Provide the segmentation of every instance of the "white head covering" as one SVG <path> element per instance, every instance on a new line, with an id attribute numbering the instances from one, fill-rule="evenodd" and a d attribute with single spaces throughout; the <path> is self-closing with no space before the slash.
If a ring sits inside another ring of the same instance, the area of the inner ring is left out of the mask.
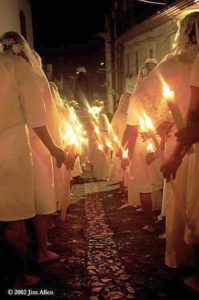
<path id="1" fill-rule="evenodd" d="M 184 17 L 178 24 L 178 30 L 176 34 L 174 48 L 174 52 L 175 54 L 179 54 L 185 50 L 192 45 L 197 44 L 199 45 L 199 12 L 194 12 Z"/>
<path id="2" fill-rule="evenodd" d="M 122 94 L 120 98 L 118 107 L 118 111 L 123 113 L 127 113 L 129 103 L 131 95 L 131 94 L 126 92 Z"/>
<path id="3" fill-rule="evenodd" d="M 145 62 L 140 68 L 138 76 L 136 80 L 136 82 L 134 88 L 134 92 L 136 91 L 138 87 L 141 83 L 144 78 L 156 67 L 157 63 L 158 62 L 154 59 L 148 58 Z"/>
<path id="4" fill-rule="evenodd" d="M 40 56 L 33 50 L 30 47 L 28 43 L 23 37 L 23 36 L 18 33 L 13 31 L 8 31 L 10 32 L 5 32 L 2 36 L 0 40 L 3 50 L 3 52 L 9 53 L 18 56 L 20 56 L 26 60 L 32 67 L 35 72 L 36 73 L 41 76 L 44 76 L 44 73 L 42 69 L 41 62 L 41 58 L 39 62 L 38 57 Z"/>

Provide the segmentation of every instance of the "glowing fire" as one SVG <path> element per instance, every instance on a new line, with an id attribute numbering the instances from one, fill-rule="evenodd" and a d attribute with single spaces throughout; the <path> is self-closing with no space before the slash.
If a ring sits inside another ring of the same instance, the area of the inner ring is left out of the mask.
<path id="1" fill-rule="evenodd" d="M 98 144 L 98 150 L 103 151 L 103 146 L 100 144 Z"/>
<path id="2" fill-rule="evenodd" d="M 128 149 L 124 150 L 123 149 L 122 155 L 123 160 L 124 159 L 128 158 Z"/>
<path id="3" fill-rule="evenodd" d="M 163 85 L 163 90 L 162 94 L 165 99 L 169 101 L 172 101 L 174 98 L 174 90 L 173 92 L 165 82 Z"/>
<path id="4" fill-rule="evenodd" d="M 151 142 L 147 142 L 147 151 L 148 153 L 152 153 L 156 151 L 155 150 L 154 146 Z"/>
<path id="5" fill-rule="evenodd" d="M 107 147 L 111 149 L 112 149 L 112 143 L 108 140 L 106 143 Z"/>

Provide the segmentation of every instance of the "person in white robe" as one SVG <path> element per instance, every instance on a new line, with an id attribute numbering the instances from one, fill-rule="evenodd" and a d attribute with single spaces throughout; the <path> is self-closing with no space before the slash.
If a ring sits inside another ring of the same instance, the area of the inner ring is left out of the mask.
<path id="1" fill-rule="evenodd" d="M 118 140 L 114 143 L 113 141 L 113 150 L 110 168 L 109 179 L 111 180 L 115 180 L 119 182 L 120 182 L 123 191 L 124 187 L 128 185 L 128 169 L 124 170 L 121 167 L 121 161 L 119 155 L 118 157 L 118 152 L 120 149 L 122 143 L 122 139 L 124 131 L 126 126 L 127 112 L 131 94 L 126 92 L 127 93 L 125 93 L 121 95 L 118 107 L 115 113 L 111 122 L 111 129 L 114 135 L 117 139 Z"/>
<path id="2" fill-rule="evenodd" d="M 95 138 L 94 144 L 93 155 L 94 156 L 93 161 L 93 169 L 92 173 L 94 178 L 98 180 L 107 180 L 109 175 L 109 168 L 110 164 L 109 159 L 109 150 L 107 146 L 107 143 L 109 135 L 109 129 L 110 123 L 106 114 L 102 113 L 100 113 L 98 117 L 96 117 L 98 129 L 99 129 L 99 135 L 100 139 Z"/>
<path id="3" fill-rule="evenodd" d="M 189 225 L 191 229 L 186 227 L 185 234 L 184 238 L 187 244 L 193 244 L 195 252 L 195 261 L 196 265 L 195 274 L 184 279 L 185 285 L 190 288 L 195 292 L 199 293 L 199 184 L 198 180 L 199 160 L 199 53 L 198 53 L 192 69 L 191 75 L 190 88 L 190 103 L 188 113 L 186 120 L 186 127 L 182 129 L 176 133 L 177 139 L 179 143 L 178 148 L 179 155 L 172 158 L 173 163 L 171 164 L 167 162 L 164 166 L 164 172 L 167 176 L 165 177 L 169 180 L 171 175 L 175 175 L 178 170 L 176 169 L 180 166 L 183 155 L 187 152 L 183 149 L 189 149 L 192 144 L 194 151 L 189 157 L 189 162 L 187 186 L 187 198 L 186 209 Z M 199 46 L 199 35 L 197 35 L 197 43 Z M 196 20 L 199 25 L 199 15 Z M 182 151 L 184 152 L 182 156 Z"/>
<path id="4" fill-rule="evenodd" d="M 156 60 L 152 59 L 147 59 L 144 65 L 140 69 L 138 77 L 135 86 L 134 92 L 132 96 L 129 104 L 127 121 L 127 125 L 124 133 L 123 140 L 123 146 L 127 140 L 130 161 L 129 170 L 128 199 L 129 205 L 138 206 L 141 202 L 142 209 L 146 218 L 147 223 L 142 229 L 151 232 L 155 232 L 155 227 L 154 225 L 155 221 L 155 217 L 153 211 L 152 193 L 156 193 L 162 189 L 163 181 L 162 176 L 158 170 L 158 165 L 157 161 L 153 162 L 149 166 L 146 161 L 147 149 L 147 145 L 142 136 L 142 129 L 139 128 L 139 119 L 136 113 L 134 105 L 134 95 L 137 89 L 142 87 L 142 83 L 148 75 L 154 68 L 157 64 Z M 126 162 L 128 160 L 123 160 L 122 164 Z M 161 199 L 161 192 L 160 194 L 159 194 Z"/>
<path id="5" fill-rule="evenodd" d="M 36 234 L 37 244 L 37 261 L 40 263 L 51 260 L 57 259 L 59 255 L 47 249 L 47 237 L 48 221 L 49 215 L 56 211 L 56 202 L 55 197 L 53 173 L 52 159 L 49 152 L 32 129 L 29 129 L 29 137 L 31 149 L 34 168 L 35 198 L 35 205 L 37 213 L 33 219 L 33 223 Z M 1 42 L 3 46 L 3 51 L 10 54 L 19 56 L 28 62 L 34 71 L 37 84 L 45 106 L 45 115 L 46 121 L 50 134 L 55 137 L 56 125 L 53 114 L 55 110 L 55 106 L 50 90 L 48 82 L 34 54 L 25 39 L 19 34 L 15 32 L 7 32 L 2 35 Z"/>
<path id="6" fill-rule="evenodd" d="M 175 102 L 179 108 L 181 114 L 184 120 L 188 111 L 190 95 L 190 79 L 192 67 L 198 51 L 198 47 L 196 39 L 196 28 L 198 31 L 198 13 L 193 13 L 185 17 L 181 22 L 176 37 L 176 46 L 173 52 L 160 64 L 150 74 L 143 83 L 142 88 L 135 94 L 135 102 L 138 112 L 143 109 L 153 120 L 155 127 L 159 127 L 166 122 L 170 123 L 172 127 L 166 139 L 165 152 L 165 158 L 171 166 L 174 164 L 172 157 L 178 156 L 179 160 L 181 158 L 177 151 L 178 146 L 175 135 L 177 129 L 165 99 L 162 95 L 164 81 L 174 92 L 175 96 Z M 178 268 L 194 264 L 193 246 L 185 243 L 184 236 L 186 221 L 183 215 L 186 211 L 187 199 L 187 195 L 190 191 L 187 185 L 189 162 L 190 156 L 186 154 L 179 168 L 174 182 L 178 195 L 177 200 L 169 183 L 166 183 L 164 187 L 167 191 L 166 208 L 166 255 L 165 259 L 166 265 L 172 268 Z M 166 178 L 168 170 L 164 171 L 164 165 L 162 169 Z"/>
<path id="7" fill-rule="evenodd" d="M 1 94 L 0 101 L 0 196 L 0 218 L 1 224 L 4 224 L 3 236 L 6 242 L 11 245 L 20 256 L 26 256 L 28 239 L 24 220 L 35 217 L 37 212 L 34 199 L 35 195 L 33 167 L 31 154 L 27 132 L 27 126 L 34 129 L 46 146 L 50 152 L 56 159 L 58 164 L 61 165 L 65 158 L 65 153 L 55 145 L 50 136 L 46 127 L 45 110 L 43 102 L 33 73 L 31 68 L 23 59 L 6 54 L 0 53 L 0 70 L 2 77 L 0 83 Z M 17 282 L 15 286 L 33 284 L 38 282 L 37 277 L 27 276 L 23 276 L 23 280 Z"/>

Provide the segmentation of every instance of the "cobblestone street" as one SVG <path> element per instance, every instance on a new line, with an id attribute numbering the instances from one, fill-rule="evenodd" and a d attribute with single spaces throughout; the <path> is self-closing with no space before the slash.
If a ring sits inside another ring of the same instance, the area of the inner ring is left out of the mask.
<path id="1" fill-rule="evenodd" d="M 55 291 L 55 297 L 48 296 L 44 299 L 97 300 L 110 299 L 172 299 L 172 296 L 179 297 L 183 294 L 186 299 L 198 299 L 186 290 L 182 284 L 182 280 L 184 273 L 179 274 L 166 268 L 164 264 L 164 257 L 165 241 L 158 238 L 158 235 L 163 232 L 163 224 L 157 224 L 158 232 L 152 234 L 144 232 L 142 229 L 144 222 L 142 213 L 137 212 L 133 207 L 128 207 L 119 209 L 124 202 L 126 196 L 121 193 L 118 184 L 107 181 L 101 182 L 89 182 L 81 184 L 75 184 L 72 188 L 72 202 L 68 209 L 67 217 L 65 222 L 61 222 L 58 215 L 55 216 L 56 227 L 50 230 L 50 240 L 54 245 L 50 248 L 61 255 L 60 261 L 44 265 L 36 268 L 36 271 L 41 279 L 38 288 L 53 288 Z M 37 299 L 43 299 L 43 297 L 37 295 Z"/>

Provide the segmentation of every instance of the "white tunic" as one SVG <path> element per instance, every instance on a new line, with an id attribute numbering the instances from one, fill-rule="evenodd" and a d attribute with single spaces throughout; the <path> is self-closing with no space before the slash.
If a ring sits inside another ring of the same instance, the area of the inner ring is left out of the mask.
<path id="1" fill-rule="evenodd" d="M 47 148 L 43 144 L 33 130 L 29 131 L 30 140 L 30 144 L 33 157 L 34 172 L 35 192 L 35 202 L 37 213 L 38 215 L 49 214 L 53 213 L 57 210 L 55 189 L 54 186 L 54 174 L 52 158 Z M 37 77 L 37 82 L 43 101 L 45 105 L 46 117 L 46 123 L 53 140 L 57 140 L 56 129 L 56 119 L 58 116 L 53 98 L 50 91 L 49 85 L 47 80 L 44 76 L 42 77 Z"/>
<path id="2" fill-rule="evenodd" d="M 121 160 L 115 154 L 116 151 L 117 153 L 118 147 L 119 146 L 115 145 L 112 156 L 112 161 L 111 161 L 109 178 L 110 180 L 114 180 L 123 181 L 125 176 L 125 179 L 127 179 L 125 175 L 128 172 L 124 172 L 124 171 L 121 167 Z M 112 129 L 114 133 L 117 137 L 120 144 L 121 144 L 123 135 L 125 130 L 126 125 L 127 113 L 119 112 L 116 111 L 116 112 L 113 117 L 111 124 L 112 125 Z"/>
<path id="3" fill-rule="evenodd" d="M 1 76 L 0 87 L 0 221 L 11 221 L 25 219 L 35 216 L 36 212 L 34 198 L 34 191 L 33 174 L 30 151 L 26 129 L 26 124 L 32 128 L 46 125 L 45 118 L 45 113 L 43 103 L 38 90 L 32 70 L 26 62 L 20 58 L 4 54 L 0 54 L 0 72 Z"/>
<path id="4" fill-rule="evenodd" d="M 186 230 L 185 236 L 185 240 L 188 244 L 189 243 L 199 244 L 199 178 L 199 143 L 198 143 L 194 145 L 194 153 L 191 155 L 189 155 L 189 167 L 187 187 L 188 187 L 187 201 L 187 205 L 186 209 L 187 209 L 188 220 L 192 227 L 192 232 L 189 231 L 191 230 Z M 195 61 L 192 69 L 191 78 L 191 83 L 190 81 L 191 86 L 194 86 L 199 88 L 199 54 L 198 54 Z"/>
<path id="5" fill-rule="evenodd" d="M 98 149 L 98 145 L 96 141 L 95 143 L 94 150 L 93 173 L 93 177 L 99 180 L 105 180 L 108 178 L 109 170 L 109 159 L 108 154 L 104 154 L 103 152 Z M 109 131 L 108 125 L 109 121 L 106 115 L 105 114 L 101 114 L 98 119 L 98 122 L 100 133 L 102 137 L 102 139 L 104 139 L 108 137 L 108 129 Z M 105 144 L 103 141 L 103 146 L 105 146 Z"/>
<path id="6" fill-rule="evenodd" d="M 162 97 L 162 78 L 175 93 L 175 100 L 182 114 L 183 118 L 185 118 L 188 109 L 190 96 L 190 77 L 192 66 L 198 51 L 197 47 L 194 46 L 189 48 L 185 53 L 171 57 L 162 63 L 152 71 L 143 83 L 141 89 L 137 90 L 136 97 L 134 98 L 138 109 L 144 109 L 152 119 L 156 126 L 164 121 L 173 121 L 166 102 Z M 170 267 L 180 267 L 194 263 L 192 247 L 185 244 L 184 239 L 184 235 L 185 225 L 182 217 L 176 205 L 176 201 L 169 184 L 165 184 L 167 198 L 166 201 L 166 234 L 167 238 L 166 243 L 166 264 Z M 180 196 L 178 200 L 181 206 L 185 209 L 186 205 L 186 198 L 189 191 L 186 184 L 188 173 L 188 167 L 187 158 L 185 157 L 174 181 Z M 176 140 L 175 133 L 177 130 L 174 125 L 166 142 L 165 156 L 169 157 L 176 145 Z"/>

